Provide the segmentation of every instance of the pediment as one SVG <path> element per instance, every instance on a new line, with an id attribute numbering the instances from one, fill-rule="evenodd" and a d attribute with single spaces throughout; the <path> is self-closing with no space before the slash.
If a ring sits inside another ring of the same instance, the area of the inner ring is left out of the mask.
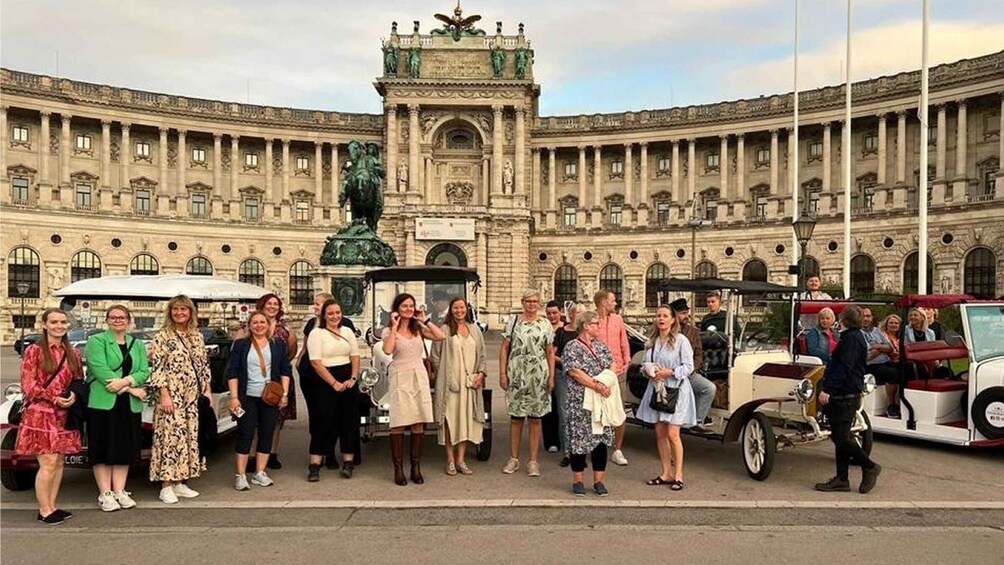
<path id="1" fill-rule="evenodd" d="M 239 189 L 239 192 L 242 194 L 252 196 L 259 196 L 263 195 L 265 191 L 261 188 L 254 185 L 249 185 Z"/>
<path id="2" fill-rule="evenodd" d="M 20 164 L 12 165 L 7 168 L 8 175 L 34 175 L 38 172 L 36 170 L 26 165 Z"/>
<path id="3" fill-rule="evenodd" d="M 203 193 L 207 193 L 212 191 L 212 187 L 204 183 L 200 182 L 194 182 L 186 185 L 186 189 L 191 193 L 199 192 Z"/>
<path id="4" fill-rule="evenodd" d="M 70 175 L 71 180 L 75 182 L 96 182 L 99 178 L 98 176 L 91 173 L 87 171 L 77 171 Z"/>
<path id="5" fill-rule="evenodd" d="M 130 179 L 130 186 L 135 189 L 154 189 L 158 184 L 158 182 L 145 176 L 141 176 Z"/>

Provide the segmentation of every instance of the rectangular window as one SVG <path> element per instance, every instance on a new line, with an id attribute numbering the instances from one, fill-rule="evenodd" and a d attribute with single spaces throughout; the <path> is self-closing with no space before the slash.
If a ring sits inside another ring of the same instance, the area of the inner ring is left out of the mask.
<path id="1" fill-rule="evenodd" d="M 768 200 L 767 196 L 758 196 L 756 199 L 756 214 L 755 214 L 757 218 L 765 218 L 767 214 Z"/>
<path id="2" fill-rule="evenodd" d="M 619 160 L 614 160 L 616 161 L 611 162 L 611 175 L 618 175 L 623 176 L 623 161 Z"/>
<path id="3" fill-rule="evenodd" d="M 614 226 L 620 226 L 622 221 L 622 205 L 618 204 L 615 204 L 610 206 L 609 223 Z"/>
<path id="4" fill-rule="evenodd" d="M 134 316 L 134 324 L 136 328 L 140 330 L 147 329 L 153 329 L 155 326 L 156 318 L 152 316 Z"/>
<path id="5" fill-rule="evenodd" d="M 141 158 L 150 159 L 150 144 L 147 142 L 137 142 L 135 146 L 135 156 Z"/>
<path id="6" fill-rule="evenodd" d="M 657 222 L 659 226 L 668 226 L 670 221 L 670 204 L 667 202 L 661 202 L 657 204 Z"/>
<path id="7" fill-rule="evenodd" d="M 203 164 L 206 163 L 206 150 L 203 148 L 197 148 L 192 148 L 192 159 L 193 163 Z"/>
<path id="8" fill-rule="evenodd" d="M 309 223 L 311 214 L 310 206 L 310 202 L 306 200 L 297 200 L 295 204 L 295 221 L 302 223 Z"/>
<path id="9" fill-rule="evenodd" d="M 19 330 L 21 329 L 30 330 L 34 329 L 36 324 L 36 315 L 33 314 L 29 315 L 22 315 L 16 314 L 13 315 L 14 329 Z"/>
<path id="10" fill-rule="evenodd" d="M 878 136 L 874 134 L 866 134 L 863 141 L 863 150 L 864 154 L 877 153 L 878 149 Z"/>
<path id="11" fill-rule="evenodd" d="M 75 149 L 83 151 L 91 151 L 91 137 L 87 135 L 81 134 L 77 134 L 75 138 Z"/>
<path id="12" fill-rule="evenodd" d="M 577 222 L 577 208 L 574 206 L 567 206 L 564 208 L 563 221 L 563 225 L 566 227 L 575 227 Z"/>
<path id="13" fill-rule="evenodd" d="M 720 165 L 720 154 L 716 153 L 709 153 L 707 156 L 707 170 L 718 170 Z"/>
<path id="14" fill-rule="evenodd" d="M 23 177 L 16 177 L 11 178 L 12 194 L 12 199 L 15 204 L 27 204 L 29 201 L 29 182 L 27 178 Z"/>
<path id="15" fill-rule="evenodd" d="M 819 209 L 820 195 L 818 192 L 813 192 L 809 194 L 809 201 L 807 209 L 809 213 L 814 216 L 818 213 Z"/>
<path id="16" fill-rule="evenodd" d="M 244 161 L 245 167 L 250 168 L 258 168 L 258 153 L 246 153 Z"/>
<path id="17" fill-rule="evenodd" d="M 771 156 L 769 148 L 761 148 L 757 150 L 756 156 L 758 165 L 769 165 Z"/>
<path id="18" fill-rule="evenodd" d="M 993 113 L 991 114 L 985 114 L 985 121 L 984 128 L 986 134 L 994 134 L 1000 132 L 1000 113 Z"/>
<path id="19" fill-rule="evenodd" d="M 206 195 L 202 194 L 193 194 L 191 200 L 191 215 L 194 217 L 198 217 L 202 218 L 207 216 Z"/>
<path id="20" fill-rule="evenodd" d="M 823 149 L 823 142 L 810 142 L 808 148 L 808 156 L 810 160 L 822 159 Z"/>
<path id="21" fill-rule="evenodd" d="M 260 207 L 258 198 L 254 197 L 247 197 L 244 201 L 244 215 L 245 219 L 251 221 L 258 220 L 260 216 Z"/>
<path id="22" fill-rule="evenodd" d="M 135 193 L 135 209 L 136 213 L 146 215 L 150 213 L 151 209 L 151 194 L 149 190 L 137 190 Z"/>
<path id="23" fill-rule="evenodd" d="M 671 158 L 664 156 L 658 159 L 657 166 L 657 171 L 660 173 L 666 173 L 670 172 L 671 164 Z"/>
<path id="24" fill-rule="evenodd" d="M 936 144 L 937 140 L 937 126 L 929 126 L 928 133 L 928 144 Z"/>
<path id="25" fill-rule="evenodd" d="M 577 163 L 573 162 L 569 162 L 564 164 L 564 176 L 567 178 L 573 178 L 577 177 Z"/>
<path id="26" fill-rule="evenodd" d="M 309 168 L 309 158 L 305 156 L 298 156 L 296 160 L 296 171 L 307 171 Z"/>
<path id="27" fill-rule="evenodd" d="M 712 221 L 715 221 L 717 218 L 718 206 L 718 202 L 715 198 L 706 200 L 704 205 L 705 219 Z"/>
<path id="28" fill-rule="evenodd" d="M 27 143 L 29 140 L 29 131 L 27 127 L 21 126 L 13 126 L 11 132 L 11 139 L 16 142 Z"/>
<path id="29" fill-rule="evenodd" d="M 75 188 L 75 203 L 77 208 L 84 209 L 89 209 L 92 204 L 92 187 L 88 184 L 78 183 Z"/>

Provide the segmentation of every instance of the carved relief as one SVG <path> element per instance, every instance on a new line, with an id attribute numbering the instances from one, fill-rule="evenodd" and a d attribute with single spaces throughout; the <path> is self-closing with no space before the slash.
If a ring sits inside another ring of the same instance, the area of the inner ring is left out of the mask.
<path id="1" fill-rule="evenodd" d="M 50 155 L 55 156 L 59 155 L 60 142 L 60 138 L 58 134 L 52 133 L 49 140 L 49 149 Z"/>
<path id="2" fill-rule="evenodd" d="M 223 171 L 228 171 L 231 169 L 232 161 L 230 149 L 223 147 L 221 153 L 221 167 Z"/>
<path id="3" fill-rule="evenodd" d="M 120 156 L 120 146 L 118 140 L 112 140 L 110 144 L 110 162 L 119 162 Z"/>
<path id="4" fill-rule="evenodd" d="M 474 186 L 472 182 L 468 181 L 453 181 L 445 184 L 445 194 L 450 202 L 456 204 L 466 204 L 472 200 L 474 193 Z"/>
<path id="5" fill-rule="evenodd" d="M 176 144 L 169 141 L 167 154 L 168 160 L 168 167 L 172 168 L 176 167 L 177 163 L 178 153 Z"/>

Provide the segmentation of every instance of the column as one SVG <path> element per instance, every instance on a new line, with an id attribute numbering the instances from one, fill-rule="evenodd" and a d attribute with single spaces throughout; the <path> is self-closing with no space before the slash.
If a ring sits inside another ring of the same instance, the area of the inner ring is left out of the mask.
<path id="1" fill-rule="evenodd" d="M 239 194 L 239 173 L 243 167 L 244 160 L 240 154 L 239 144 L 240 136 L 231 134 L 231 163 L 230 188 L 228 198 L 230 200 L 238 200 Z"/>
<path id="2" fill-rule="evenodd" d="M 71 127 L 72 115 L 68 114 L 61 114 L 61 132 L 60 155 L 60 185 L 70 186 L 70 161 L 72 157 L 73 151 L 71 136 Z M 4 132 L 8 131 L 5 128 Z"/>
<path id="3" fill-rule="evenodd" d="M 778 154 L 778 133 L 777 129 L 771 129 L 770 166 L 770 190 L 773 195 L 780 195 L 778 162 L 777 158 Z"/>
<path id="4" fill-rule="evenodd" d="M 165 216 L 169 215 L 170 189 L 168 179 L 168 128 L 162 126 L 159 130 L 158 155 L 158 164 L 159 172 L 157 181 L 156 194 L 157 203 L 156 214 Z"/>
<path id="5" fill-rule="evenodd" d="M 787 154 L 785 170 L 789 171 L 793 171 L 795 163 L 794 162 L 795 158 L 794 131 L 792 128 L 786 128 L 786 150 Z M 787 174 L 783 177 L 787 185 L 785 193 L 789 195 L 794 195 L 799 188 L 799 184 L 798 179 L 794 178 L 791 174 Z"/>
<path id="6" fill-rule="evenodd" d="M 7 150 L 8 144 L 7 140 L 0 140 L 0 167 L 0 171 L 7 171 Z M 7 106 L 5 105 L 0 106 L 0 134 L 4 135 L 8 135 L 7 118 Z M 4 202 L 8 202 L 10 198 L 10 193 L 8 192 L 3 196 Z"/>
<path id="7" fill-rule="evenodd" d="M 420 164 L 419 157 L 420 140 L 419 117 L 419 104 L 408 104 L 409 118 L 409 178 L 408 187 L 409 191 L 415 193 L 419 192 L 419 175 L 418 173 Z"/>
<path id="8" fill-rule="evenodd" d="M 593 190 L 592 223 L 595 227 L 603 224 L 600 220 L 602 216 L 601 212 L 602 208 L 602 177 L 603 173 L 602 160 L 602 147 L 597 144 L 594 148 L 594 183 Z"/>
<path id="9" fill-rule="evenodd" d="M 435 167 L 434 162 L 431 156 L 425 156 L 424 161 L 424 187 L 425 203 L 436 203 L 438 200 L 434 191 L 434 183 Z"/>
<path id="10" fill-rule="evenodd" d="M 682 172 L 680 166 L 680 161 L 679 140 L 672 140 L 672 168 L 671 172 L 672 186 L 672 196 L 673 202 L 681 205 L 684 203 L 680 192 L 680 182 Z"/>
<path id="11" fill-rule="evenodd" d="M 877 183 L 880 187 L 886 185 L 887 156 L 887 131 L 886 114 L 881 112 L 878 116 L 878 160 Z"/>
<path id="12" fill-rule="evenodd" d="M 947 139 L 946 108 L 944 104 L 938 106 L 937 126 L 936 155 L 936 165 L 935 180 L 943 180 L 946 175 Z"/>
<path id="13" fill-rule="evenodd" d="M 213 191 L 215 196 L 219 196 L 223 193 L 222 188 L 222 134 L 214 131 L 213 136 Z M 232 167 L 237 165 L 232 156 Z"/>
<path id="14" fill-rule="evenodd" d="M 823 123 L 823 163 L 822 194 L 830 194 L 832 177 L 832 127 L 830 122 Z"/>
<path id="15" fill-rule="evenodd" d="M 187 191 L 187 178 L 188 158 L 186 140 L 187 142 L 187 130 L 183 129 L 178 129 L 178 146 L 176 166 L 177 166 L 177 186 L 175 187 L 176 203 L 176 211 L 178 216 L 183 217 L 187 217 L 189 213 L 188 201 L 190 197 Z"/>
<path id="16" fill-rule="evenodd" d="M 999 93 L 1001 100 L 1000 107 L 999 140 L 998 156 L 1000 165 L 1004 165 L 1004 90 Z M 995 190 L 996 194 L 995 199 L 1001 199 L 1004 195 L 1004 166 L 1000 166 L 998 172 L 995 184 Z"/>
<path id="17" fill-rule="evenodd" d="M 640 142 L 640 189 L 638 208 L 637 224 L 643 226 L 647 226 L 649 222 L 648 216 L 649 202 L 648 167 L 648 142 Z"/>
<path id="18" fill-rule="evenodd" d="M 502 194 L 503 152 L 503 106 L 497 104 L 492 106 L 493 114 L 493 144 L 492 167 L 492 175 L 491 194 Z"/>
<path id="19" fill-rule="evenodd" d="M 327 201 L 328 205 L 337 206 L 338 195 L 341 189 L 339 151 L 337 141 L 330 141 L 331 147 L 331 179 L 330 196 Z M 333 214 L 331 218 L 336 218 L 338 214 Z"/>
<path id="20" fill-rule="evenodd" d="M 729 170 L 728 143 L 728 134 L 720 136 L 720 194 L 721 200 L 726 201 L 730 200 L 729 179 L 728 174 Z"/>
<path id="21" fill-rule="evenodd" d="M 51 113 L 47 111 L 41 111 L 41 116 L 40 137 L 38 146 L 39 156 L 40 185 L 51 186 L 51 180 L 49 167 L 50 163 L 50 123 Z M 40 198 L 45 202 L 51 201 L 51 189 L 42 188 L 40 191 Z M 0 131 L 7 132 L 6 124 L 4 123 Z M 6 171 L 5 167 L 0 170 Z"/>
<path id="22" fill-rule="evenodd" d="M 958 106 L 957 124 L 956 159 L 954 177 L 955 181 L 953 185 L 953 199 L 957 201 L 965 198 L 967 189 L 966 177 L 968 177 L 967 156 L 967 131 L 968 129 L 966 100 L 960 100 L 956 102 Z"/>
<path id="23" fill-rule="evenodd" d="M 107 120 L 101 120 L 102 132 L 101 160 L 100 179 L 100 187 L 110 187 L 110 168 L 111 139 L 110 128 L 111 122 Z"/>
<path id="24" fill-rule="evenodd" d="M 265 161 L 264 165 L 265 173 L 265 192 L 264 201 L 268 203 L 262 205 L 271 211 L 271 205 L 274 201 L 273 186 L 273 148 L 274 138 L 265 138 Z M 267 214 L 270 218 L 271 213 Z"/>
<path id="25" fill-rule="evenodd" d="M 556 147 L 548 147 L 548 202 L 546 215 L 547 219 L 547 227 L 554 228 L 557 226 L 556 219 L 557 212 L 556 191 Z"/>
<path id="26" fill-rule="evenodd" d="M 484 154 L 481 161 L 482 169 L 481 177 L 482 181 L 480 193 L 481 193 L 481 198 L 482 204 L 487 206 L 490 202 L 489 194 L 491 181 L 491 171 L 490 164 L 491 156 Z"/>
<path id="27" fill-rule="evenodd" d="M 906 159 L 907 151 L 906 128 L 906 111 L 897 111 L 897 161 L 896 184 L 901 185 L 905 183 L 906 177 Z"/>
<path id="28" fill-rule="evenodd" d="M 291 141 L 288 139 L 282 139 L 282 169 L 281 189 L 282 191 L 280 201 L 283 202 L 288 202 L 290 199 L 290 171 L 291 167 L 290 162 L 290 147 Z"/>
<path id="29" fill-rule="evenodd" d="M 531 195 L 530 202 L 531 210 L 538 210 L 543 209 L 541 202 L 542 200 L 540 190 L 540 177 L 541 173 L 540 168 L 540 148 L 534 147 L 531 150 L 532 154 L 531 177 Z"/>
<path id="30" fill-rule="evenodd" d="M 578 148 L 578 163 L 577 167 L 578 181 L 578 205 L 579 209 L 583 210 L 587 209 L 587 163 L 586 154 L 587 146 L 581 144 Z"/>
<path id="31" fill-rule="evenodd" d="M 399 138 L 397 128 L 397 108 L 396 104 L 390 103 L 385 104 L 386 122 L 386 139 L 385 143 L 387 190 L 388 193 L 397 192 L 399 188 L 397 178 L 398 140 Z"/>
<path id="32" fill-rule="evenodd" d="M 525 120 L 527 109 L 522 107 L 515 108 L 515 118 L 516 122 L 515 127 L 516 132 L 514 165 L 515 169 L 514 176 L 514 194 L 521 195 L 525 194 L 524 181 L 525 157 Z"/>
<path id="33" fill-rule="evenodd" d="M 314 203 L 315 205 L 321 202 L 323 187 L 323 142 L 319 141 L 315 141 L 314 161 L 313 172 L 315 184 L 314 191 Z"/>
<path id="34" fill-rule="evenodd" d="M 696 197 L 696 181 L 697 177 L 696 164 L 696 138 L 690 138 L 687 140 L 688 146 L 688 171 L 687 194 L 685 197 L 685 201 L 693 201 Z"/>
<path id="35" fill-rule="evenodd" d="M 737 134 L 737 152 L 736 191 L 736 199 L 740 201 L 746 201 L 745 170 L 745 153 L 744 132 Z"/>
<path id="36" fill-rule="evenodd" d="M 634 225 L 631 219 L 633 215 L 632 210 L 634 206 L 633 181 L 634 176 L 633 157 L 633 143 L 625 143 L 624 148 L 624 210 L 627 221 L 623 221 L 623 225 L 628 226 Z"/>
<path id="37" fill-rule="evenodd" d="M 130 170 L 133 153 L 131 142 L 131 124 L 127 122 L 121 122 L 121 129 L 120 166 L 120 173 L 119 186 L 123 188 L 130 187 Z M 125 204 L 123 201 L 123 208 Z"/>

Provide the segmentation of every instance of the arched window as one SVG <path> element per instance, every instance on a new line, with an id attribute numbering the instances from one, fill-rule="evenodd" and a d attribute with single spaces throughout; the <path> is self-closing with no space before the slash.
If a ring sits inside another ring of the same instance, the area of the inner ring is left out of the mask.
<path id="1" fill-rule="evenodd" d="M 24 298 L 40 298 L 40 262 L 39 255 L 29 247 L 19 247 L 12 250 L 8 256 L 7 264 L 8 268 L 8 290 L 7 294 L 9 298 L 19 298 L 23 295 L 19 292 L 18 285 L 28 285 L 24 294 Z"/>
<path id="2" fill-rule="evenodd" d="M 214 271 L 212 263 L 207 258 L 200 256 L 196 256 L 189 260 L 186 266 L 185 272 L 189 275 L 204 276 L 212 276 Z"/>
<path id="3" fill-rule="evenodd" d="M 239 282 L 245 283 L 261 287 L 265 287 L 265 269 L 262 263 L 258 259 L 250 258 L 240 264 L 238 272 L 238 278 Z"/>
<path id="4" fill-rule="evenodd" d="M 742 280 L 747 281 L 751 281 L 766 282 L 768 279 L 768 267 L 762 260 L 756 259 L 752 259 L 743 266 L 742 275 Z"/>
<path id="5" fill-rule="evenodd" d="M 71 260 L 71 282 L 76 282 L 82 280 L 101 277 L 101 260 L 94 252 L 87 250 L 76 253 Z"/>
<path id="6" fill-rule="evenodd" d="M 149 254 L 141 253 L 132 259 L 130 266 L 130 275 L 159 275 L 159 264 L 156 258 Z"/>
<path id="7" fill-rule="evenodd" d="M 645 302 L 646 308 L 656 308 L 664 300 L 660 293 L 659 289 L 663 282 L 670 278 L 670 272 L 668 266 L 660 262 L 651 265 L 646 272 L 645 289 Z"/>
<path id="8" fill-rule="evenodd" d="M 807 279 L 812 276 L 820 276 L 821 272 L 818 260 L 811 256 L 806 255 L 803 260 L 804 261 L 805 277 Z"/>
<path id="9" fill-rule="evenodd" d="M 607 265 L 601 270 L 599 278 L 599 289 L 605 289 L 613 292 L 619 305 L 623 308 L 623 274 L 622 269 L 617 265 L 612 263 Z"/>
<path id="10" fill-rule="evenodd" d="M 706 260 L 702 260 L 701 262 L 697 263 L 694 269 L 694 279 L 700 279 L 717 278 L 718 274 L 717 267 L 713 262 Z"/>
<path id="11" fill-rule="evenodd" d="M 553 291 L 554 300 L 562 304 L 568 301 L 577 302 L 577 294 L 578 278 L 576 269 L 573 266 L 565 264 L 560 266 L 556 271 L 554 276 Z"/>
<path id="12" fill-rule="evenodd" d="M 426 265 L 450 266 L 463 267 L 467 267 L 467 258 L 466 254 L 462 248 L 452 243 L 442 243 L 433 247 L 428 253 L 426 259 Z"/>
<path id="13" fill-rule="evenodd" d="M 313 280 L 310 274 L 312 267 L 307 261 L 299 260 L 291 266 L 289 274 L 290 301 L 292 305 L 311 305 L 313 302 Z"/>
<path id="14" fill-rule="evenodd" d="M 919 279 L 919 253 L 915 251 L 907 256 L 903 266 L 903 294 L 909 294 L 918 293 Z M 925 294 L 931 294 L 933 286 L 933 260 L 929 254 L 926 268 L 927 278 L 927 282 Z"/>
<path id="15" fill-rule="evenodd" d="M 850 286 L 851 296 L 855 298 L 866 297 L 874 294 L 875 288 L 875 267 L 874 262 L 870 256 L 863 254 L 859 254 L 852 258 L 850 264 Z"/>
<path id="16" fill-rule="evenodd" d="M 996 281 L 997 259 L 993 251 L 984 247 L 978 247 L 971 250 L 966 256 L 963 273 L 963 291 L 967 294 L 984 299 L 993 299 L 996 295 Z"/>

